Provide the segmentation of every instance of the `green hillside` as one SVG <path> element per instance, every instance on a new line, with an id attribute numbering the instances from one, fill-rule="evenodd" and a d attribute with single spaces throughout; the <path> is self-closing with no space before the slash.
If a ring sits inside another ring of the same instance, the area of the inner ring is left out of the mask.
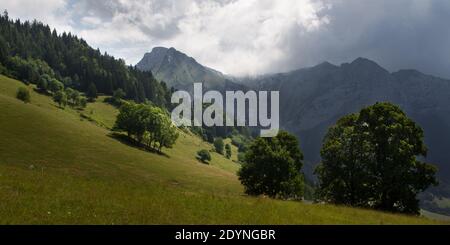
<path id="1" fill-rule="evenodd" d="M 81 112 L 68 108 L 63 110 L 57 107 L 49 97 L 35 93 L 30 85 L 31 103 L 26 104 L 15 98 L 16 88 L 27 85 L 0 75 L 0 223 L 5 224 L 212 224 L 439 224 L 439 222 L 427 219 L 352 208 L 248 197 L 243 194 L 243 189 L 235 174 L 240 165 L 213 152 L 211 165 L 202 164 L 195 159 L 195 153 L 200 149 L 212 149 L 212 146 L 189 134 L 182 133 L 173 149 L 164 150 L 166 155 L 153 154 L 127 145 L 110 136 L 108 128 L 112 126 L 117 110 L 102 102 L 102 97 Z"/>

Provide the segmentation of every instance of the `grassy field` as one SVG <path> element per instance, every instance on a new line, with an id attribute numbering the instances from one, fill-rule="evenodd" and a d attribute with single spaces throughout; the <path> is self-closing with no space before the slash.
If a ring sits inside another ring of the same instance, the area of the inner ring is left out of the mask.
<path id="1" fill-rule="evenodd" d="M 100 99 L 81 112 L 69 108 L 59 109 L 49 97 L 35 93 L 31 86 L 31 103 L 25 104 L 14 97 L 17 87 L 27 85 L 0 75 L 0 224 L 7 224 L 442 224 L 429 219 L 352 208 L 250 197 L 245 196 L 235 173 L 239 167 L 237 163 L 213 152 L 211 165 L 202 164 L 195 159 L 195 153 L 200 149 L 212 149 L 212 146 L 189 134 L 182 133 L 174 148 L 164 150 L 166 155 L 153 154 L 127 145 L 110 136 L 108 128 L 112 126 L 117 110 Z M 234 147 L 232 160 L 237 156 Z"/>

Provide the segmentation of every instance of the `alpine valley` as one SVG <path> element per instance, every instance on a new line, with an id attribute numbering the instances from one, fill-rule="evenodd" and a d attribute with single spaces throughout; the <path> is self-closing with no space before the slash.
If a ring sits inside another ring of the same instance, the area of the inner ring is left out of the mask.
<path id="1" fill-rule="evenodd" d="M 421 198 L 423 208 L 445 214 L 450 215 L 450 152 L 447 148 L 450 144 L 450 80 L 422 73 L 416 70 L 405 69 L 391 73 L 375 62 L 366 58 L 358 58 L 349 63 L 338 65 L 325 62 L 312 67 L 298 69 L 290 72 L 264 75 L 253 77 L 232 77 L 200 64 L 193 58 L 173 48 L 155 47 L 150 53 L 146 53 L 142 59 L 137 65 L 138 70 L 151 71 L 155 77 L 178 89 L 188 89 L 195 82 L 202 82 L 206 88 L 221 90 L 248 89 L 269 91 L 274 90 L 280 91 L 280 124 L 282 128 L 299 136 L 301 148 L 304 152 L 306 162 L 304 172 L 311 181 L 315 180 L 313 170 L 320 161 L 320 150 L 323 138 L 328 128 L 335 123 L 337 119 L 347 114 L 357 112 L 361 108 L 377 102 L 392 102 L 398 105 L 425 130 L 425 142 L 429 149 L 426 160 L 438 166 L 439 186 L 428 190 Z"/>

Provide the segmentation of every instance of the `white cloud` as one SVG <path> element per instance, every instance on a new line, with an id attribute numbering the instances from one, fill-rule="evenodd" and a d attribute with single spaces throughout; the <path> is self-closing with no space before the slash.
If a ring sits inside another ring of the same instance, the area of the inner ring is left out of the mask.
<path id="1" fill-rule="evenodd" d="M 21 9 L 24 5 L 29 6 L 33 1 L 26 3 L 22 2 L 6 6 L 12 12 L 19 10 L 16 14 L 22 18 L 36 18 L 57 26 L 63 26 L 65 30 L 69 29 L 87 40 L 92 46 L 101 48 L 115 55 L 121 54 L 128 63 L 135 63 L 154 46 L 172 46 L 194 57 L 200 62 L 227 73 L 236 74 L 252 74 L 270 71 L 273 64 L 283 59 L 289 53 L 287 42 L 291 32 L 307 33 L 313 32 L 328 22 L 327 17 L 319 16 L 318 12 L 327 6 L 316 1 L 304 0 L 291 1 L 287 0 L 272 1 L 261 0 L 209 1 L 170 0 L 168 1 L 146 0 L 126 1 L 122 0 L 92 3 L 92 1 L 79 1 L 69 5 L 62 0 L 50 0 L 39 3 L 41 9 L 46 9 L 46 13 L 38 13 L 35 8 Z M 66 21 L 61 17 L 59 24 L 57 14 L 62 8 L 67 8 L 64 15 L 74 22 Z"/>
<path id="2" fill-rule="evenodd" d="M 10 17 L 15 19 L 19 18 L 22 20 L 31 20 L 36 19 L 45 23 L 58 30 L 67 31 L 71 31 L 72 29 L 71 25 L 69 20 L 65 19 L 63 14 L 66 10 L 66 6 L 67 2 L 64 0 L 43 0 L 39 1 L 27 0 L 1 0 L 0 8 L 8 10 Z"/>
<path id="3" fill-rule="evenodd" d="M 340 63 L 362 56 L 376 60 L 391 69 L 406 68 L 415 68 L 438 75 L 450 76 L 448 69 L 450 65 L 450 29 L 446 26 L 450 19 L 450 2 L 435 0 L 387 0 L 371 1 L 349 0 L 150 0 L 116 0 L 102 1 L 80 0 L 43 0 L 39 1 L 25 0 L 10 1 L 0 0 L 2 8 L 8 9 L 10 16 L 25 19 L 35 18 L 56 28 L 60 31 L 70 31 L 79 35 L 94 47 L 124 59 L 131 64 L 137 63 L 143 55 L 155 46 L 172 46 L 195 58 L 201 63 L 226 73 L 235 75 L 267 73 L 285 71 L 316 64 L 325 60 Z"/>
<path id="4" fill-rule="evenodd" d="M 313 3 L 309 0 L 297 1 L 273 1 L 240 0 L 223 4 L 212 2 L 203 2 L 191 5 L 186 14 L 178 23 L 179 34 L 169 41 L 170 45 L 195 56 L 200 61 L 226 73 L 237 74 L 254 74 L 272 71 L 271 65 L 278 62 L 289 54 L 288 44 L 290 32 L 305 33 L 313 32 L 328 22 L 327 16 L 321 18 L 318 14 L 325 6 L 319 3 Z"/>

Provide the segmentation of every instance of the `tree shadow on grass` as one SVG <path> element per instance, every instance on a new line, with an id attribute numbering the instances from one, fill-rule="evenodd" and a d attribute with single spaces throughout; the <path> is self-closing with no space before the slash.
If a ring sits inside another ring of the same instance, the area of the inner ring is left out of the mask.
<path id="1" fill-rule="evenodd" d="M 58 109 L 63 110 L 65 110 L 66 107 L 65 106 L 61 106 L 57 104 L 54 104 L 53 106 Z"/>
<path id="2" fill-rule="evenodd" d="M 196 158 L 196 161 L 197 159 L 200 163 L 208 165 L 211 163 L 207 160 L 202 159 L 201 157 L 197 155 L 195 158 Z"/>
<path id="3" fill-rule="evenodd" d="M 53 95 L 52 94 L 46 90 L 41 89 L 37 88 L 33 88 L 33 92 L 34 91 L 39 94 L 49 96 Z"/>
<path id="4" fill-rule="evenodd" d="M 136 148 L 137 149 L 143 151 L 160 155 L 165 157 L 170 158 L 170 156 L 163 152 L 158 151 L 145 145 L 141 143 L 139 143 L 133 139 L 131 139 L 126 135 L 120 133 L 114 132 L 112 132 L 107 135 L 107 136 L 116 140 L 130 147 Z"/>

